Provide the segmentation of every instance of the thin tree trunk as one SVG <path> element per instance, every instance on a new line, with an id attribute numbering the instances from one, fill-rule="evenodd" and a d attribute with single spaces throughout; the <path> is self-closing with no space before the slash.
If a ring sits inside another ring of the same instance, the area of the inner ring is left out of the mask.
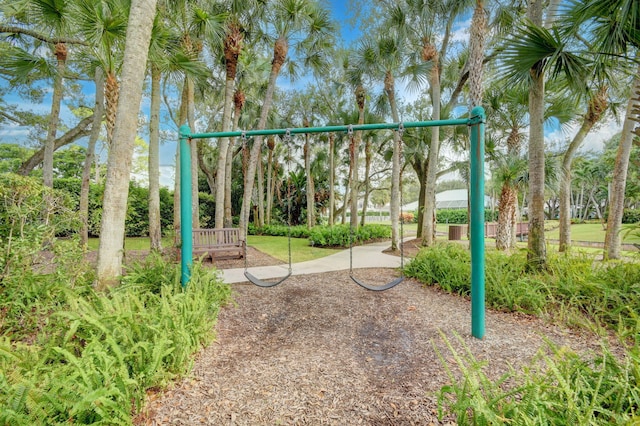
<path id="1" fill-rule="evenodd" d="M 370 191 L 370 173 L 372 157 L 371 143 L 371 139 L 367 138 L 365 145 L 365 169 L 364 192 L 364 197 L 363 202 L 361 222 L 361 226 L 364 226 L 366 222 L 367 206 L 368 206 Z"/>
<path id="2" fill-rule="evenodd" d="M 232 188 L 233 166 L 233 161 L 236 139 L 231 138 L 229 148 L 228 146 L 225 170 L 225 188 L 224 211 L 224 226 L 228 228 L 233 227 L 232 208 Z M 244 104 L 244 94 L 237 91 L 234 97 L 234 102 L 233 129 L 237 129 L 239 122 L 242 108 Z"/>
<path id="3" fill-rule="evenodd" d="M 306 194 L 307 226 L 309 229 L 314 226 L 314 221 L 315 197 L 313 183 L 313 177 L 311 171 L 311 151 L 310 138 L 309 134 L 305 134 L 305 144 L 303 149 L 304 153 L 304 159 L 306 179 Z M 309 123 L 307 122 L 305 127 L 308 127 Z"/>
<path id="4" fill-rule="evenodd" d="M 582 143 L 587 135 L 593 127 L 600 119 L 607 107 L 607 87 L 602 87 L 593 95 L 589 101 L 588 110 L 583 120 L 581 127 L 569 145 L 563 158 L 559 197 L 559 251 L 562 252 L 570 249 L 571 239 L 571 167 L 574 154 Z"/>
<path id="5" fill-rule="evenodd" d="M 328 222 L 329 226 L 334 226 L 335 197 L 335 156 L 334 152 L 335 148 L 335 133 L 329 133 L 329 217 Z"/>
<path id="6" fill-rule="evenodd" d="M 263 160 L 261 155 L 257 164 L 257 180 L 256 184 L 257 200 L 257 223 L 258 227 L 264 227 L 265 206 L 264 205 L 264 165 Z"/>
<path id="7" fill-rule="evenodd" d="M 91 168 L 93 164 L 95 155 L 95 147 L 101 131 L 102 119 L 104 115 L 104 75 L 103 71 L 100 67 L 96 67 L 94 76 L 95 88 L 95 102 L 92 128 L 87 148 L 85 162 L 83 167 L 79 206 L 81 220 L 80 241 L 82 247 L 86 247 L 88 242 L 88 232 L 89 224 L 88 220 L 89 214 L 88 209 L 90 188 Z"/>
<path id="8" fill-rule="evenodd" d="M 610 197 L 609 212 L 605 237 L 604 252 L 605 258 L 612 259 L 616 259 L 620 258 L 621 241 L 620 232 L 624 207 L 624 201 L 626 182 L 630 156 L 634 136 L 640 136 L 640 133 L 636 127 L 638 125 L 640 113 L 640 66 L 639 64 L 633 83 L 633 87 L 626 111 L 626 115 L 623 127 L 613 172 L 612 187 L 609 193 Z"/>
<path id="9" fill-rule="evenodd" d="M 126 211 L 132 158 L 137 127 L 137 113 L 140 107 L 146 64 L 157 0 L 132 0 L 124 54 L 122 77 L 122 92 L 119 100 L 113 140 L 108 159 L 107 176 L 105 186 L 103 210 L 97 266 L 97 289 L 103 289 L 117 284 L 117 277 L 121 275 Z"/>
<path id="10" fill-rule="evenodd" d="M 240 217 L 240 233 L 243 240 L 246 234 L 250 211 L 252 192 L 254 185 L 257 168 L 257 162 L 260 157 L 261 148 L 263 141 L 263 136 L 257 136 L 254 140 L 254 144 L 250 151 L 248 169 L 245 175 L 242 207 Z M 257 127 L 258 130 L 264 130 L 266 124 L 269 111 L 273 101 L 273 97 L 276 86 L 276 81 L 282 66 L 286 58 L 288 50 L 288 41 L 281 37 L 276 42 L 274 46 L 274 57 L 267 87 Z"/>
<path id="11" fill-rule="evenodd" d="M 341 215 L 341 223 L 344 224 L 346 223 L 346 213 L 349 205 L 350 195 L 350 186 L 347 184 L 345 187 L 345 192 Z"/>
<path id="12" fill-rule="evenodd" d="M 54 81 L 51 112 L 49 118 L 47 138 L 45 144 L 43 164 L 43 184 L 48 187 L 53 188 L 53 158 L 54 148 L 58 124 L 63 93 L 63 77 L 66 67 L 66 48 L 63 43 L 60 43 L 65 50 L 64 58 L 58 57 L 57 64 L 57 70 Z M 58 49 L 58 45 L 56 45 L 56 52 Z"/>
<path id="13" fill-rule="evenodd" d="M 362 136 L 362 132 L 357 130 L 351 139 L 349 148 L 351 173 L 350 178 L 350 191 L 352 195 L 350 206 L 350 225 L 354 232 L 357 230 L 358 224 L 358 206 L 359 184 L 359 153 Z M 364 98 L 364 94 L 361 94 L 360 87 L 356 91 L 356 95 L 358 107 L 358 125 L 364 124 L 364 100 L 360 101 L 360 97 Z"/>
<path id="14" fill-rule="evenodd" d="M 431 140 L 427 162 L 427 169 L 425 187 L 424 213 L 422 227 L 422 246 L 430 246 L 434 243 L 435 229 L 435 197 L 437 174 L 437 169 L 440 145 L 439 127 L 433 127 L 431 130 Z M 432 120 L 440 120 L 440 103 L 441 99 L 440 86 L 440 78 L 438 68 L 438 60 L 436 59 L 430 74 L 431 95 L 433 107 Z"/>
<path id="15" fill-rule="evenodd" d="M 151 97 L 149 131 L 149 155 L 148 159 L 149 177 L 149 227 L 150 249 L 156 251 L 162 251 L 162 236 L 160 206 L 160 186 L 159 181 L 160 175 L 160 171 L 159 167 L 160 163 L 159 155 L 160 145 L 159 136 L 160 116 L 159 118 L 161 97 L 160 88 L 161 71 L 157 66 L 151 65 Z"/>
<path id="16" fill-rule="evenodd" d="M 391 239 L 391 250 L 395 252 L 398 248 L 399 240 L 400 190 L 401 192 L 400 177 L 400 162 L 401 140 L 398 130 L 393 135 L 392 171 L 390 208 L 392 236 Z M 392 118 L 395 123 L 400 122 L 395 96 L 395 87 L 393 75 L 388 71 L 385 80 L 385 91 L 389 100 Z"/>
<path id="17" fill-rule="evenodd" d="M 544 137 L 544 126 L 545 86 L 544 73 L 533 68 L 530 72 L 531 85 L 529 91 L 529 111 L 530 121 L 529 144 L 529 178 L 530 196 L 528 206 L 529 218 L 528 257 L 529 264 L 535 269 L 545 269 L 547 258 L 544 231 L 545 174 Z M 529 0 L 527 16 L 534 24 L 542 25 L 543 5 L 542 0 Z"/>
<path id="18" fill-rule="evenodd" d="M 199 199 L 198 176 L 199 167 L 198 164 L 198 140 L 193 140 L 190 145 L 191 155 L 191 174 L 192 196 L 192 224 L 193 228 L 200 228 L 199 211 Z M 186 80 L 188 100 L 187 101 L 187 113 L 188 121 L 191 132 L 195 132 L 195 89 L 193 81 L 189 76 Z"/>
<path id="19" fill-rule="evenodd" d="M 274 182 L 275 180 L 273 176 L 273 161 L 275 144 L 275 140 L 272 138 L 268 141 L 268 145 L 267 172 L 267 179 L 266 186 L 267 188 L 266 201 L 265 222 L 268 226 L 271 222 L 271 213 L 273 201 L 273 195 L 275 187 Z"/>
<path id="20" fill-rule="evenodd" d="M 176 143 L 175 165 L 174 188 L 174 218 L 173 222 L 176 233 L 176 243 L 179 243 L 180 235 L 178 231 L 181 226 L 181 209 L 180 174 L 180 145 Z M 183 84 L 181 99 L 178 116 L 178 127 L 179 127 L 186 123 L 188 118 L 187 109 L 188 97 L 186 84 Z"/>
<path id="21" fill-rule="evenodd" d="M 215 217 L 215 228 L 222 228 L 224 225 L 225 211 L 225 206 L 224 202 L 225 198 L 226 179 L 227 153 L 229 149 L 229 138 L 218 138 L 218 156 L 216 176 L 216 187 L 215 198 L 216 202 Z M 235 84 L 235 79 L 227 79 L 225 86 L 225 97 L 222 121 L 222 131 L 225 132 L 229 131 L 231 127 L 231 121 L 232 107 Z"/>

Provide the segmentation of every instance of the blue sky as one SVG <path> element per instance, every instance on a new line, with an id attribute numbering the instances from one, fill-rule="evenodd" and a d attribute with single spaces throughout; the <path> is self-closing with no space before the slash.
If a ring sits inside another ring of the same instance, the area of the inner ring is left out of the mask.
<path id="1" fill-rule="evenodd" d="M 329 0 L 328 4 L 333 18 L 340 26 L 343 43 L 347 46 L 356 40 L 360 34 L 359 28 L 350 26 L 349 19 L 351 18 L 348 3 L 355 0 Z M 0 143 L 28 143 L 28 129 L 20 126 L 3 125 L 0 129 Z M 163 144 L 161 148 L 161 162 L 163 166 L 164 182 L 167 186 L 172 179 L 175 150 L 175 144 L 170 141 Z M 50 109 L 50 96 L 46 96 L 42 104 L 32 104 L 19 98 L 16 93 L 5 95 L 5 100 L 9 103 L 16 105 L 21 109 L 29 109 L 41 113 L 48 113 Z M 585 143 L 585 149 L 598 149 L 601 145 L 603 140 L 609 137 L 619 126 L 602 125 Z M 460 22 L 455 36 L 466 40 L 468 36 L 465 31 L 469 22 Z M 86 101 L 90 106 L 93 102 L 93 87 L 92 83 L 86 83 Z M 293 84 L 286 78 L 281 80 L 284 87 L 300 87 L 306 84 L 305 80 L 300 80 Z M 71 116 L 69 109 L 64 105 L 60 116 L 70 123 L 77 122 Z M 142 111 L 148 111 L 149 98 L 143 98 Z M 566 135 L 555 134 L 556 139 L 566 139 Z M 142 135 L 145 140 L 147 135 Z M 415 97 L 404 93 L 410 97 Z"/>

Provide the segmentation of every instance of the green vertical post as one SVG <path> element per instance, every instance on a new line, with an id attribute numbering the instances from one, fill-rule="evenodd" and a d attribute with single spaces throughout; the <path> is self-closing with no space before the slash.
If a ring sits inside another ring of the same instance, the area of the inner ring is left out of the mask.
<path id="1" fill-rule="evenodd" d="M 484 167 L 485 145 L 484 139 L 485 127 L 485 113 L 482 107 L 477 106 L 472 109 L 469 123 L 471 132 L 470 173 L 470 237 L 471 259 L 471 321 L 472 335 L 479 339 L 483 339 L 485 334 L 485 253 L 484 230 Z"/>
<path id="2" fill-rule="evenodd" d="M 181 284 L 185 289 L 190 279 L 193 255 L 192 244 L 192 199 L 191 176 L 191 152 L 189 142 L 191 132 L 189 126 L 185 125 L 180 127 L 180 202 L 181 230 Z"/>

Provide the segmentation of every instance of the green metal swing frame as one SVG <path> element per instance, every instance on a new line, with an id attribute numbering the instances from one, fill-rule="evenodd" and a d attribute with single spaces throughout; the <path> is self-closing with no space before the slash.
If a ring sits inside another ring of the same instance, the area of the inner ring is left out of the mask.
<path id="1" fill-rule="evenodd" d="M 471 267 L 471 327 L 473 336 L 480 339 L 484 338 L 485 332 L 485 255 L 484 232 L 484 167 L 485 145 L 484 139 L 486 118 L 483 107 L 474 107 L 468 119 L 457 119 L 411 122 L 366 124 L 360 125 L 345 125 L 283 129 L 274 129 L 201 133 L 192 133 L 187 125 L 180 126 L 180 182 L 181 200 L 180 205 L 181 221 L 181 284 L 185 289 L 190 279 L 193 258 L 192 237 L 191 157 L 190 144 L 194 139 L 216 139 L 228 137 L 251 136 L 259 136 L 314 133 L 345 132 L 349 131 L 390 130 L 430 127 L 459 126 L 468 126 L 470 131 L 470 231 Z"/>

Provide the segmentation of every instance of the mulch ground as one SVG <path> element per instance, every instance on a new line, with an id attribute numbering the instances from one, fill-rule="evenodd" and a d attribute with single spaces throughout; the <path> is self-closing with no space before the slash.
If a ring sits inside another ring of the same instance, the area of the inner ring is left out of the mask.
<path id="1" fill-rule="evenodd" d="M 444 365 L 460 376 L 447 342 L 460 353 L 468 349 L 479 361 L 487 361 L 486 373 L 493 378 L 530 361 L 544 344 L 544 338 L 579 351 L 598 350 L 598 340 L 589 335 L 555 326 L 530 316 L 487 311 L 486 336 L 482 341 L 472 337 L 470 331 L 470 302 L 465 298 L 447 294 L 409 279 L 386 292 L 373 292 L 362 289 L 350 280 L 347 271 L 291 277 L 277 287 L 265 289 L 246 283 L 232 285 L 234 300 L 221 310 L 216 328 L 217 340 L 197 355 L 191 373 L 165 391 L 150 393 L 146 407 L 135 423 L 142 425 L 420 425 L 456 424 L 452 417 L 438 418 L 437 395 L 441 387 L 451 382 Z M 371 283 L 384 283 L 394 278 L 398 272 L 388 269 L 355 270 L 357 278 Z M 251 265 L 271 264 L 275 260 L 257 251 L 249 253 Z M 245 260 L 226 260 L 225 267 L 243 267 Z M 222 268 L 221 259 L 213 263 Z"/>

